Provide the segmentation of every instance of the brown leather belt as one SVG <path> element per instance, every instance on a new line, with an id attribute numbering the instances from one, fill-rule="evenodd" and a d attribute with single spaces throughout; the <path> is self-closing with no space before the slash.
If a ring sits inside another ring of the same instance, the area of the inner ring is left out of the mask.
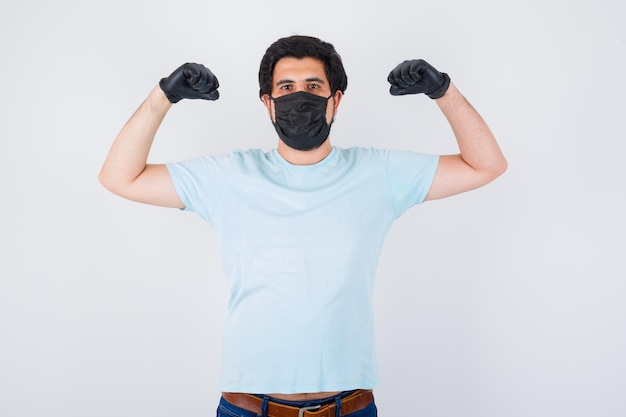
<path id="1" fill-rule="evenodd" d="M 335 417 L 337 404 L 334 400 L 330 400 L 331 402 L 317 406 L 300 408 L 277 403 L 270 400 L 267 404 L 266 413 L 268 417 Z M 341 399 L 341 416 L 360 411 L 373 402 L 373 395 L 371 390 L 358 390 L 346 397 Z M 235 406 L 260 415 L 262 414 L 262 407 L 263 399 L 255 395 L 240 393 L 222 393 L 222 397 L 228 402 Z"/>

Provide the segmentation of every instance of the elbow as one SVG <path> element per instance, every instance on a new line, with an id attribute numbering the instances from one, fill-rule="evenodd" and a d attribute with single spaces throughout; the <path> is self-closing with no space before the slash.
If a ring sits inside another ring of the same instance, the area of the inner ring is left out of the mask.
<path id="1" fill-rule="evenodd" d="M 503 174 L 507 171 L 508 167 L 508 162 L 504 156 L 502 156 L 498 162 L 495 167 L 495 176 L 496 178 Z"/>
<path id="2" fill-rule="evenodd" d="M 485 164 L 479 169 L 475 169 L 475 171 L 478 175 L 477 178 L 481 178 L 478 181 L 479 187 L 486 185 L 490 183 L 502 175 L 508 168 L 508 161 L 502 156 L 497 157 L 499 158 L 494 158 L 489 161 L 489 163 Z"/>
<path id="3" fill-rule="evenodd" d="M 106 189 L 110 191 L 111 191 L 112 185 L 109 177 L 103 167 L 100 171 L 97 178 L 99 183 Z"/>
<path id="4" fill-rule="evenodd" d="M 100 170 L 100 171 L 97 178 L 98 182 L 106 189 L 108 189 L 108 179 L 106 175 L 103 170 Z"/>
<path id="5" fill-rule="evenodd" d="M 119 182 L 115 180 L 115 177 L 109 174 L 106 169 L 103 168 L 99 173 L 97 178 L 99 183 L 107 190 L 112 193 L 117 195 L 121 195 L 120 187 Z"/>
<path id="6" fill-rule="evenodd" d="M 498 160 L 494 161 L 490 167 L 487 182 L 488 183 L 495 180 L 507 171 L 508 167 L 508 162 L 502 155 Z"/>

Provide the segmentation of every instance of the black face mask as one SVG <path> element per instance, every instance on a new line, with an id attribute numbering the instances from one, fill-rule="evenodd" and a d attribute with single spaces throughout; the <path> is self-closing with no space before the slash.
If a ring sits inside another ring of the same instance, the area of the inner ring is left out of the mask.
<path id="1" fill-rule="evenodd" d="M 328 99 L 333 96 L 323 97 L 306 92 L 296 92 L 278 98 L 270 97 L 274 102 L 275 106 L 275 119 L 274 126 L 280 138 L 290 147 L 299 150 L 310 150 L 315 149 L 322 145 L 328 137 L 331 125 L 326 122 L 326 112 Z"/>

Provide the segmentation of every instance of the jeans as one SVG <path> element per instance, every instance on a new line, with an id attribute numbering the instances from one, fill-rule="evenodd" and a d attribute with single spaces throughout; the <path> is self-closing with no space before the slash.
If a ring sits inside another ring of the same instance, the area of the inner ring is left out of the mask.
<path id="1" fill-rule="evenodd" d="M 217 417 L 257 417 L 256 413 L 237 407 L 229 403 L 223 398 L 221 398 L 217 411 Z M 272 402 L 283 404 L 299 408 L 319 405 L 337 401 L 337 400 L 349 395 L 354 391 L 347 391 L 336 396 L 320 400 L 306 401 L 287 401 L 275 399 L 271 399 Z M 361 410 L 349 414 L 342 417 L 377 417 L 377 409 L 375 403 L 373 402 Z"/>

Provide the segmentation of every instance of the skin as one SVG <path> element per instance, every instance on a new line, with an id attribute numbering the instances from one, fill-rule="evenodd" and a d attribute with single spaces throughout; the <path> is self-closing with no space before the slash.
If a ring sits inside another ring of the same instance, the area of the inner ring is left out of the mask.
<path id="1" fill-rule="evenodd" d="M 147 158 L 156 133 L 162 121 L 172 105 L 157 84 L 116 137 L 99 174 L 99 180 L 108 190 L 127 199 L 158 206 L 178 208 L 184 207 L 175 190 L 165 164 L 147 164 Z M 480 187 L 494 180 L 507 169 L 507 163 L 491 131 L 482 118 L 458 90 L 452 82 L 445 95 L 435 101 L 449 122 L 459 148 L 459 154 L 441 156 L 432 185 L 426 200 L 443 198 Z M 321 61 L 310 58 L 283 58 L 277 62 L 273 73 L 272 96 L 277 97 L 299 91 L 305 91 L 325 97 L 331 96 L 331 89 Z M 326 158 L 332 150 L 330 138 L 317 149 L 306 151 L 300 151 L 289 147 L 279 139 L 277 150 L 284 159 L 295 165 L 312 165 Z M 334 395 L 336 391 L 317 393 L 287 394 L 268 394 L 277 398 L 297 401 L 324 398 Z M 338 90 L 328 101 L 326 118 L 329 123 L 337 113 L 343 94 Z M 274 103 L 265 94 L 262 98 L 271 119 L 274 120 Z"/>
<path id="2" fill-rule="evenodd" d="M 447 119 L 453 131 L 460 150 L 458 154 L 441 156 L 431 188 L 425 199 L 430 200 L 443 198 L 481 187 L 494 180 L 507 170 L 508 164 L 501 151 L 491 131 L 483 119 L 460 92 L 452 82 L 445 95 L 435 101 Z"/>

